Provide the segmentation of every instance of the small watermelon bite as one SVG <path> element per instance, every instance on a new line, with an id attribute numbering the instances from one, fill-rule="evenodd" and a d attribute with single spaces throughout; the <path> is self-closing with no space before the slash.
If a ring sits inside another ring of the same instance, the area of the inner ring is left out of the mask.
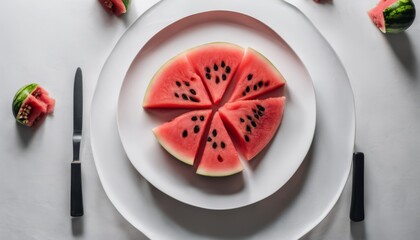
<path id="1" fill-rule="evenodd" d="M 239 159 L 239 157 L 230 137 L 227 132 L 219 115 L 217 111 L 212 120 L 208 135 L 205 141 L 205 146 L 203 154 L 198 165 L 196 173 L 201 175 L 217 177 L 226 176 L 232 175 L 242 171 L 243 167 Z"/>
<path id="2" fill-rule="evenodd" d="M 259 52 L 251 48 L 247 48 L 241 64 L 240 65 L 237 71 L 237 75 L 234 82 L 234 89 L 230 98 L 229 102 L 233 102 L 238 100 L 253 99 L 261 95 L 281 87 L 285 84 L 285 80 L 281 74 L 272 63 Z"/>
<path id="3" fill-rule="evenodd" d="M 202 138 L 211 114 L 212 110 L 196 110 L 181 115 L 169 122 L 163 124 L 153 129 L 153 133 L 163 148 L 164 148 L 172 155 L 176 158 L 185 163 L 192 165 L 196 156 Z"/>
<path id="4" fill-rule="evenodd" d="M 244 49 L 234 44 L 222 42 L 210 43 L 199 46 L 192 49 L 187 52 L 187 56 L 198 74 L 199 74 L 207 88 L 214 104 L 219 104 L 242 59 L 244 53 Z"/>
<path id="5" fill-rule="evenodd" d="M 277 97 L 260 100 L 243 100 L 225 104 L 219 111 L 222 118 L 227 127 L 232 133 L 237 144 L 238 150 L 245 159 L 249 160 L 253 158 L 265 148 L 275 134 L 281 122 L 285 104 L 285 97 Z"/>
<path id="6" fill-rule="evenodd" d="M 101 4 L 108 12 L 113 13 L 117 16 L 119 16 L 125 13 L 128 9 L 129 3 L 131 1 L 127 0 L 99 0 L 99 1 Z"/>
<path id="7" fill-rule="evenodd" d="M 23 125 L 31 127 L 37 121 L 47 114 L 54 112 L 55 100 L 49 96 L 48 92 L 36 83 L 31 83 L 19 89 L 15 95 L 13 100 L 12 107 L 13 114 L 17 122 Z"/>
<path id="8" fill-rule="evenodd" d="M 199 76 L 195 72 L 193 67 L 188 60 L 185 54 L 180 54 L 167 62 L 160 68 L 151 81 L 146 91 L 143 103 L 143 108 L 206 108 L 211 107 L 212 104 L 209 98 L 205 88 Z"/>
<path id="9" fill-rule="evenodd" d="M 412 0 L 380 0 L 376 7 L 375 7 L 368 12 L 368 14 L 374 24 L 384 33 L 398 33 L 404 31 L 410 27 L 414 21 L 416 14 L 415 6 Z"/>

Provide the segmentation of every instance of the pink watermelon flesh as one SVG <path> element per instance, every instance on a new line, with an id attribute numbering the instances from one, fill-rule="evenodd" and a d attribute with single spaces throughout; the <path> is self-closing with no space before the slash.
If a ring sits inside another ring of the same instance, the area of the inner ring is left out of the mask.
<path id="1" fill-rule="evenodd" d="M 207 138 L 203 140 L 205 140 L 205 146 L 203 154 L 198 165 L 196 173 L 201 175 L 210 176 L 225 176 L 232 175 L 236 173 L 241 172 L 243 168 L 239 159 L 238 154 L 234 146 L 230 137 L 227 132 L 219 115 L 219 113 L 216 113 L 213 118 L 208 134 Z"/>
<path id="2" fill-rule="evenodd" d="M 156 73 L 149 85 L 143 101 L 143 108 L 204 108 L 212 106 L 210 101 L 205 88 L 199 76 L 195 72 L 193 67 L 190 63 L 185 55 L 181 54 L 170 60 Z"/>
<path id="3" fill-rule="evenodd" d="M 244 53 L 244 49 L 236 45 L 228 43 L 211 43 L 209 44 L 205 44 L 188 51 L 187 56 L 209 91 L 211 98 L 214 104 L 219 104 L 242 59 Z"/>
<path id="4" fill-rule="evenodd" d="M 249 160 L 253 158 L 265 148 L 275 134 L 281 122 L 285 103 L 285 97 L 277 97 L 260 100 L 244 100 L 225 104 L 219 111 L 222 118 L 227 127 L 232 133 L 237 144 L 238 150 L 245 159 Z"/>
<path id="5" fill-rule="evenodd" d="M 33 97 L 34 96 L 42 102 L 46 104 L 47 110 L 46 108 L 46 113 L 51 113 L 54 111 L 55 105 L 55 99 L 51 98 L 46 90 L 39 86 L 32 92 Z"/>
<path id="6" fill-rule="evenodd" d="M 234 88 L 231 96 L 229 102 L 233 102 L 239 100 L 252 99 L 256 98 L 261 95 L 281 87 L 285 84 L 285 80 L 278 70 L 276 69 L 272 63 L 261 54 L 252 48 L 248 48 L 245 53 L 243 60 L 237 71 L 234 83 Z"/>
<path id="7" fill-rule="evenodd" d="M 387 8 L 399 0 L 380 0 L 376 7 L 375 7 L 368 12 L 368 14 L 372 21 L 381 31 L 385 33 L 386 31 L 385 26 L 385 22 L 383 14 L 383 11 Z"/>
<path id="8" fill-rule="evenodd" d="M 190 165 L 192 165 L 196 156 L 201 140 L 203 136 L 212 111 L 213 110 L 197 110 L 195 111 L 191 111 L 179 116 L 171 121 L 163 124 L 153 129 L 155 136 L 159 142 L 168 152 L 181 161 Z"/>
<path id="9" fill-rule="evenodd" d="M 55 103 L 55 99 L 51 98 L 46 90 L 39 86 L 37 86 L 26 98 L 22 104 L 16 117 L 23 123 L 27 126 L 31 127 L 39 120 L 47 114 L 54 112 Z"/>
<path id="10" fill-rule="evenodd" d="M 104 8 L 110 13 L 114 13 L 115 15 L 119 16 L 127 12 L 125 11 L 127 10 L 122 0 L 99 0 L 99 1 Z"/>

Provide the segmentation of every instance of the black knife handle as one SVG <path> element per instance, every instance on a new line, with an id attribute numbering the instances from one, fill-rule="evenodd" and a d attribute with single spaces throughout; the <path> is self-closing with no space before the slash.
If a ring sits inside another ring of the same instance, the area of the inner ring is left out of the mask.
<path id="1" fill-rule="evenodd" d="M 81 163 L 78 161 L 76 161 L 71 163 L 71 208 L 70 212 L 72 217 L 78 217 L 83 216 L 84 212 L 83 207 L 82 186 L 81 175 Z"/>
<path id="2" fill-rule="evenodd" d="M 356 222 L 363 221 L 365 217 L 364 210 L 364 154 L 360 152 L 353 153 L 353 174 L 352 195 L 350 213 L 350 219 Z"/>

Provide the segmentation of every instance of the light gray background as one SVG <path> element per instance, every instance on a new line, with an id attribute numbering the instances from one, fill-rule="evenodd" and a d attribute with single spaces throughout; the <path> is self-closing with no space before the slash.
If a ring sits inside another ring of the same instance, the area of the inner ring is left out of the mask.
<path id="1" fill-rule="evenodd" d="M 0 89 L 0 118 L 4 127 L 0 129 L 0 165 L 0 239 L 144 239 L 143 235 L 120 216 L 104 193 L 95 168 L 90 147 L 88 126 L 90 103 L 101 68 L 112 48 L 131 23 L 157 0 L 132 0 L 131 9 L 124 17 L 119 18 L 107 14 L 96 0 L 29 1 L 16 0 L 3 3 L 0 18 L 0 70 L 3 85 Z M 366 221 L 352 224 L 348 219 L 351 194 L 351 176 L 341 197 L 326 219 L 312 231 L 306 235 L 304 239 L 417 239 L 420 232 L 418 225 L 420 221 L 419 159 L 420 153 L 420 71 L 420 20 L 416 19 L 412 27 L 405 33 L 394 35 L 384 35 L 374 27 L 365 13 L 377 3 L 373 0 L 359 1 L 336 1 L 318 4 L 308 0 L 289 0 L 303 11 L 335 49 L 348 73 L 354 92 L 356 104 L 356 136 L 355 149 L 366 154 L 365 175 L 365 197 Z M 79 65 L 84 71 L 85 122 L 82 149 L 85 217 L 72 220 L 69 216 L 69 199 L 72 122 L 72 93 L 74 72 Z M 24 128 L 16 124 L 11 112 L 11 102 L 16 90 L 30 82 L 37 82 L 46 88 L 57 100 L 56 111 L 37 129 Z"/>

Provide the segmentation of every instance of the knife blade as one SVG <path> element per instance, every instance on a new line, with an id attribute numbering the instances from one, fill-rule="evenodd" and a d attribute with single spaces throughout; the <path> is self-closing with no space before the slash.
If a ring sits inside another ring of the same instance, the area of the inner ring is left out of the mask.
<path id="1" fill-rule="evenodd" d="M 83 216 L 84 212 L 83 206 L 82 187 L 81 171 L 80 150 L 80 146 L 82 138 L 82 131 L 83 109 L 83 81 L 82 72 L 81 68 L 77 68 L 74 80 L 73 119 L 73 159 L 71 163 L 71 201 L 70 212 L 72 217 L 78 217 Z"/>

